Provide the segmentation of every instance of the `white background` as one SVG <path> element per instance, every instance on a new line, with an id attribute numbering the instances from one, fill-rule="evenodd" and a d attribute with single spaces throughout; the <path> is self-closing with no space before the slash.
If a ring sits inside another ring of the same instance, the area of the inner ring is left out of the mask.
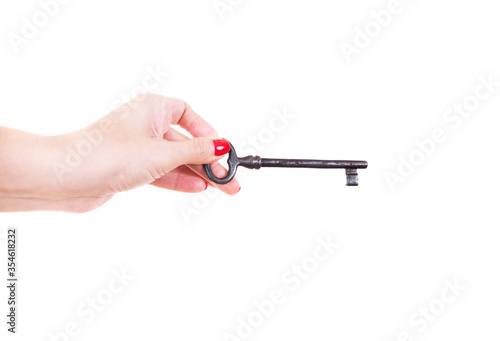
<path id="1" fill-rule="evenodd" d="M 256 137 L 260 143 L 255 152 L 264 157 L 287 157 L 367 160 L 370 168 L 360 171 L 360 187 L 346 187 L 342 170 L 239 170 L 242 191 L 233 197 L 184 194 L 148 187 L 117 195 L 100 209 L 83 215 L 48 212 L 0 214 L 2 241 L 1 282 L 5 283 L 5 230 L 11 226 L 19 227 L 19 332 L 14 338 L 6 332 L 5 316 L 1 318 L 1 339 L 50 340 L 49 333 L 59 333 L 72 321 L 79 326 L 78 340 L 117 339 L 222 340 L 225 331 L 237 336 L 238 318 L 246 319 L 255 309 L 253 302 L 268 298 L 273 290 L 281 290 L 287 298 L 246 340 L 397 340 L 406 331 L 413 340 L 450 340 L 499 339 L 500 295 L 498 231 L 498 135 L 500 87 L 457 127 L 443 119 L 443 113 L 473 95 L 481 77 L 500 81 L 500 60 L 498 6 L 494 1 L 401 1 L 389 24 L 373 34 L 368 44 L 353 55 L 350 64 L 341 50 L 341 43 L 353 44 L 357 33 L 374 20 L 370 12 L 388 9 L 389 1 L 235 1 L 222 20 L 210 1 L 69 1 L 16 53 L 7 34 L 21 34 L 24 16 L 30 20 L 42 7 L 34 0 L 1 3 L 0 124 L 49 136 L 82 128 L 109 112 L 112 104 L 141 84 L 149 67 L 169 72 L 152 92 L 184 99 L 237 147 Z M 314 253 L 318 236 L 335 240 L 341 246 L 294 292 L 281 278 L 286 271 Z M 98 295 L 121 268 L 135 278 L 89 323 L 75 311 L 87 298 Z M 386 179 L 387 172 L 398 174 L 399 160 L 419 152 L 414 140 L 428 139 L 436 127 L 444 130 L 446 138 L 392 191 Z M 447 280 L 467 286 L 452 303 L 443 303 L 440 296 Z M 409 321 L 412 316 L 432 304 L 436 313 L 423 331 Z M 268 132 L 276 110 L 295 115 L 282 131 Z M 7 314 L 6 289 L 0 291 L 0 316 Z M 180 211 L 191 207 L 188 219 Z"/>

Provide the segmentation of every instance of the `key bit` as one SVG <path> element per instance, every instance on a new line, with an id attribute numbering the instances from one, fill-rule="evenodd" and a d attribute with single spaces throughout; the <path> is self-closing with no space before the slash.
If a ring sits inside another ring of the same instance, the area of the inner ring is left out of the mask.
<path id="1" fill-rule="evenodd" d="M 307 168 L 330 168 L 345 169 L 346 175 L 346 186 L 358 186 L 358 176 L 357 169 L 364 169 L 368 167 L 368 163 L 364 161 L 334 160 L 321 160 L 299 159 L 278 159 L 262 158 L 258 156 L 247 156 L 239 158 L 232 144 L 230 143 L 230 150 L 228 154 L 228 172 L 226 176 L 222 178 L 219 178 L 214 175 L 209 164 L 204 165 L 205 172 L 210 180 L 217 184 L 225 184 L 233 179 L 239 166 L 251 169 L 259 169 L 263 167 Z"/>

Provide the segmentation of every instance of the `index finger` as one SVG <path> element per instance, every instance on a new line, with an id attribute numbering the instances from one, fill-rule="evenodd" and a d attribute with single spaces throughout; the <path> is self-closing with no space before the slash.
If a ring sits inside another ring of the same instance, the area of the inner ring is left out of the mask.
<path id="1" fill-rule="evenodd" d="M 168 98 L 167 103 L 171 112 L 172 116 L 172 120 L 171 124 L 178 125 L 190 133 L 194 137 L 210 136 L 211 137 L 219 137 L 219 135 L 213 127 L 193 110 L 185 101 L 178 99 Z"/>

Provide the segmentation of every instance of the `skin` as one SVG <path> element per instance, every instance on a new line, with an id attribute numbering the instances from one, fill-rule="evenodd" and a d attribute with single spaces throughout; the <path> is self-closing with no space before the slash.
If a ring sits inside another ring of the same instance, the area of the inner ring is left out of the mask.
<path id="1" fill-rule="evenodd" d="M 193 193 L 203 191 L 209 185 L 231 195 L 237 193 L 241 186 L 236 179 L 224 185 L 210 183 L 203 169 L 203 164 L 211 163 L 215 176 L 222 177 L 226 174 L 225 168 L 217 162 L 223 156 L 215 156 L 213 140 L 219 138 L 219 134 L 184 101 L 153 94 L 142 94 L 84 129 L 66 134 L 54 136 L 43 136 L 0 126 L 0 206 L 0 212 L 33 211 L 40 210 L 74 212 L 86 212 L 96 209 L 112 198 L 114 194 L 148 184 L 171 190 Z M 193 138 L 188 137 L 171 127 L 177 125 L 186 130 Z"/>

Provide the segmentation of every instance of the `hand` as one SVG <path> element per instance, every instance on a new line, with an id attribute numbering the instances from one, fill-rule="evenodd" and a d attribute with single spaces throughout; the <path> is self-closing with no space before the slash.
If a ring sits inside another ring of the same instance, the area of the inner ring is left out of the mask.
<path id="1" fill-rule="evenodd" d="M 219 177 L 225 176 L 226 169 L 216 161 L 229 151 L 227 141 L 221 140 L 215 130 L 183 101 L 152 94 L 142 94 L 120 107 L 85 129 L 60 136 L 40 136 L 6 128 L 0 128 L 0 161 L 3 165 L 0 171 L 0 211 L 55 210 L 74 212 L 87 212 L 105 204 L 114 194 L 147 184 L 151 184 L 162 188 L 185 192 L 201 192 L 211 185 L 228 194 L 236 194 L 241 187 L 236 179 L 224 185 L 213 184 L 206 176 L 202 164 L 211 163 L 214 174 Z M 195 138 L 189 138 L 171 127 L 178 124 Z"/>

